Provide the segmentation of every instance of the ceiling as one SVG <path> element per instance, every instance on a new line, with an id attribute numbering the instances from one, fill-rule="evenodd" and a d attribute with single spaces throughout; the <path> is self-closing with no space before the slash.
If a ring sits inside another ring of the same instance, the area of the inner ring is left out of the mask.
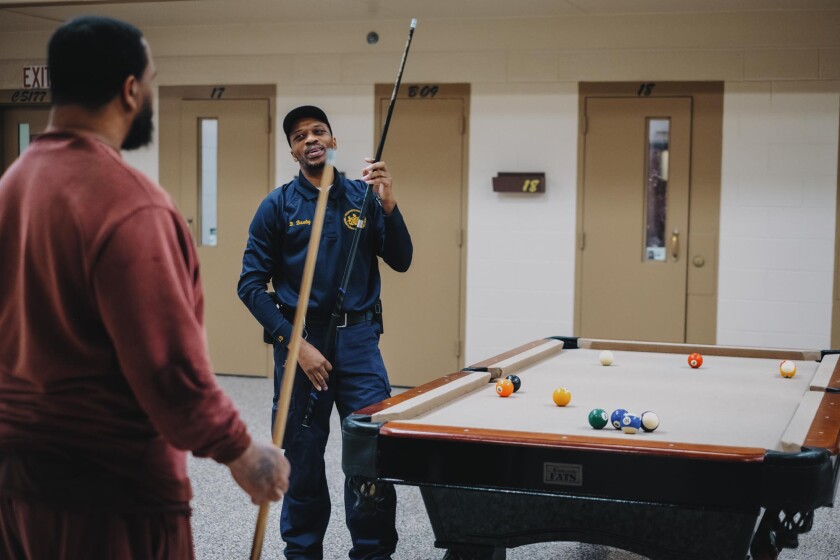
<path id="1" fill-rule="evenodd" d="M 599 15 L 773 11 L 840 11 L 840 0 L 305 0 L 139 0 L 44 0 L 38 1 L 0 0 L 0 32 L 53 30 L 57 23 L 77 15 L 93 13 L 127 20 L 142 28 L 174 26 L 195 26 L 229 24 L 328 22 L 374 22 L 390 20 L 481 19 L 492 18 L 546 17 Z"/>

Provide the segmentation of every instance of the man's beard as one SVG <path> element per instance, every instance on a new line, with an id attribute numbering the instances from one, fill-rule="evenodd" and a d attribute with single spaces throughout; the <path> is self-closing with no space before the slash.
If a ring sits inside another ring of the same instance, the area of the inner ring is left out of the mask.
<path id="1" fill-rule="evenodd" d="M 123 150 L 134 150 L 146 146 L 151 142 L 153 133 L 153 113 L 152 104 L 150 99 L 146 99 L 140 111 L 134 119 L 126 137 L 123 142 L 121 148 Z"/>
<path id="2" fill-rule="evenodd" d="M 318 163 L 310 164 L 304 159 L 301 163 L 301 165 L 308 174 L 312 175 L 321 173 L 324 169 L 327 161 L 322 161 Z"/>

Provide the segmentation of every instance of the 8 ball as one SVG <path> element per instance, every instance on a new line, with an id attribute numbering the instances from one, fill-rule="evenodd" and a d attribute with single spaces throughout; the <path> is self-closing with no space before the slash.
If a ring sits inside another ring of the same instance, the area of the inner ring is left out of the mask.
<path id="1" fill-rule="evenodd" d="M 521 381 L 519 377 L 515 375 L 509 375 L 505 377 L 507 378 L 506 379 L 510 380 L 513 385 L 513 391 L 517 393 L 521 386 Z"/>

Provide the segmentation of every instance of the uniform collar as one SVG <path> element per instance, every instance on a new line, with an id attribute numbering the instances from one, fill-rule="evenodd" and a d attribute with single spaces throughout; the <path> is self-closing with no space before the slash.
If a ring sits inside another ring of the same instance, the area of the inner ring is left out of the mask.
<path id="1" fill-rule="evenodd" d="M 297 179 L 296 185 L 296 189 L 306 200 L 313 200 L 317 198 L 319 190 L 300 172 Z M 335 199 L 343 189 L 340 172 L 336 169 L 334 169 L 334 180 L 329 192 L 329 199 Z"/>

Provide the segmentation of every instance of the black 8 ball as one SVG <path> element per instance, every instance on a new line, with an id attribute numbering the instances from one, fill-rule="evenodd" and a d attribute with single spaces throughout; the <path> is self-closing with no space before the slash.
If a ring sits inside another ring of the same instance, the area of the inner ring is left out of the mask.
<path id="1" fill-rule="evenodd" d="M 513 385 L 514 391 L 514 392 L 518 392 L 521 386 L 521 381 L 519 377 L 515 375 L 509 375 L 505 377 L 507 378 L 506 379 L 510 380 Z"/>

